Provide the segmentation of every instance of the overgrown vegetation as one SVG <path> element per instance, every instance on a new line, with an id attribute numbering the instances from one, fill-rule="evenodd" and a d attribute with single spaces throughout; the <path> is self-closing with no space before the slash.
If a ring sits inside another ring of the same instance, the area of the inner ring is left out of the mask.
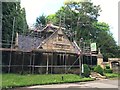
<path id="1" fill-rule="evenodd" d="M 105 73 L 105 76 L 108 78 L 119 78 L 120 80 L 120 74 L 116 73 Z"/>
<path id="2" fill-rule="evenodd" d="M 13 74 L 3 74 L 2 77 L 2 88 L 10 88 L 24 86 L 39 85 L 49 84 L 62 83 L 75 82 L 90 81 L 94 79 L 88 78 L 81 78 L 80 76 L 72 74 L 53 74 L 49 75 L 51 74 L 47 75 L 33 75 L 29 74 L 25 75 Z"/>
<path id="3" fill-rule="evenodd" d="M 87 64 L 84 64 L 83 67 L 84 67 L 84 71 L 83 76 L 88 77 L 89 77 L 90 73 L 90 69 Z"/>
<path id="4" fill-rule="evenodd" d="M 26 19 L 26 15 L 25 8 L 21 8 L 20 3 L 21 2 L 2 2 L 2 16 L 3 14 L 2 19 L 2 47 L 6 48 L 10 48 L 11 47 L 10 45 L 12 42 L 11 43 L 12 39 L 12 35 L 13 33 L 13 38 L 14 36 L 13 40 L 15 40 L 15 36 L 16 32 L 21 33 L 26 32 L 28 29 L 28 27 Z"/>
<path id="5" fill-rule="evenodd" d="M 111 70 L 109 65 L 106 65 L 105 70 L 104 68 L 104 73 L 112 73 L 113 72 L 112 69 Z"/>
<path id="6" fill-rule="evenodd" d="M 104 68 L 104 73 L 107 78 L 120 78 L 120 73 L 119 72 L 117 73 L 113 73 L 112 69 L 110 69 L 110 65 L 106 65 L 105 70 Z"/>
<path id="7" fill-rule="evenodd" d="M 104 69 L 104 73 L 113 73 L 112 69 Z"/>
<path id="8" fill-rule="evenodd" d="M 98 73 L 107 77 L 108 78 L 120 78 L 120 73 L 113 73 L 113 71 L 114 70 L 110 69 L 110 65 L 106 65 L 105 68 L 106 69 L 101 69 L 103 68 L 99 65 L 97 66 L 95 66 L 91 67 L 91 72 L 95 72 L 94 71 Z"/>
<path id="9" fill-rule="evenodd" d="M 105 75 L 103 74 L 104 72 L 101 66 L 99 65 L 97 65 L 94 69 L 94 71 L 102 75 Z"/>
<path id="10" fill-rule="evenodd" d="M 96 66 L 95 64 L 95 66 L 91 66 L 90 69 L 93 73 Z"/>

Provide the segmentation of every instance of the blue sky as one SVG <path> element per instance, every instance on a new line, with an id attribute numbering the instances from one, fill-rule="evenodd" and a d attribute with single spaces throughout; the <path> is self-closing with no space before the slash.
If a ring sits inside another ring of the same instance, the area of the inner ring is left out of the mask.
<path id="1" fill-rule="evenodd" d="M 60 7 L 64 5 L 64 0 L 21 0 L 21 6 L 25 8 L 26 12 L 26 16 L 27 22 L 29 25 L 30 26 L 32 26 L 34 24 L 37 17 L 43 14 L 46 15 L 53 14 L 58 10 L 59 10 Z M 102 12 L 100 13 L 100 17 L 97 19 L 101 22 L 105 22 L 109 24 L 110 26 L 110 30 L 112 34 L 113 32 L 113 36 L 118 43 L 118 1 L 120 0 L 91 0 L 94 4 L 95 5 L 100 5 L 102 9 Z"/>

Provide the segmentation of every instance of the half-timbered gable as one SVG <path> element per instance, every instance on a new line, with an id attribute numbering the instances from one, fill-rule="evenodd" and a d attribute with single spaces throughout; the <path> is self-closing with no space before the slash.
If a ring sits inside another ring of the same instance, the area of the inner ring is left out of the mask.
<path id="1" fill-rule="evenodd" d="M 76 50 L 75 49 L 73 45 L 66 36 L 63 32 L 62 29 L 59 29 L 55 31 L 51 36 L 44 40 L 43 41 L 41 46 L 39 46 L 43 48 L 42 49 L 52 50 L 57 51 L 65 51 L 69 52 L 73 53 L 71 52 L 75 53 Z"/>

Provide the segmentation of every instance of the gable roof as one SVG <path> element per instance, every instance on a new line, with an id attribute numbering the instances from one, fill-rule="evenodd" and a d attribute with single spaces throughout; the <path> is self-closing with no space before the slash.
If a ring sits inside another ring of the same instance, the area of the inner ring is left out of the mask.
<path id="1" fill-rule="evenodd" d="M 27 36 L 23 35 L 18 35 L 18 48 L 23 51 L 25 52 L 29 52 L 33 50 L 31 49 L 36 49 L 42 45 L 43 43 L 41 42 L 46 41 L 53 35 L 53 34 L 57 32 L 57 30 L 53 30 L 55 31 L 48 37 L 38 37 L 40 36 L 35 37 L 30 34 L 34 33 L 32 34 L 36 33 L 36 31 L 32 32 L 28 35 Z M 45 30 L 49 28 L 47 27 L 51 27 L 55 29 L 58 29 L 58 26 L 55 26 L 51 24 L 48 25 L 44 28 L 43 29 L 38 31 L 40 34 L 42 31 L 47 32 L 47 30 Z"/>
<path id="2" fill-rule="evenodd" d="M 57 28 L 53 31 L 55 32 L 52 32 L 49 36 L 44 38 L 42 37 L 34 37 L 29 35 L 27 36 L 22 35 L 18 35 L 18 48 L 23 51 L 25 52 L 29 52 L 33 50 L 34 49 L 38 49 L 44 45 L 52 38 L 57 34 L 59 33 L 60 35 L 60 31 L 66 39 L 74 49 L 74 50 L 76 53 L 80 51 L 76 45 L 75 43 L 70 42 L 67 36 L 63 33 L 62 29 L 65 29 L 61 27 L 58 28 L 58 26 L 48 25 L 42 30 L 45 30 L 45 32 L 48 27 L 52 27 Z"/>
<path id="3" fill-rule="evenodd" d="M 66 45 L 64 46 L 69 45 L 71 46 L 69 47 L 73 49 L 71 50 L 70 48 L 69 51 L 76 53 L 80 53 L 80 49 L 77 44 L 77 43 L 74 42 L 74 43 L 70 41 L 66 35 L 65 35 L 61 29 L 60 27 L 59 29 L 54 32 L 51 36 L 46 39 L 42 41 L 41 45 L 38 45 L 40 46 L 36 49 L 40 49 L 39 48 L 44 46 L 45 44 L 49 43 L 49 40 L 52 40 L 52 44 L 54 48 L 55 46 L 53 44 L 54 41 L 54 37 L 55 39 L 57 35 L 63 35 L 63 36 L 67 42 L 63 42 L 63 41 L 60 43 L 61 42 L 57 43 L 59 42 L 54 43 L 54 44 L 61 45 L 59 46 L 64 45 L 62 46 Z M 62 49 L 64 50 L 58 50 L 61 48 L 58 49 L 57 50 L 62 51 L 66 51 L 66 48 Z M 56 49 L 50 49 L 52 50 L 56 50 Z M 47 45 L 47 47 L 48 47 L 48 46 Z M 43 47 L 43 49 L 44 49 L 44 48 Z"/>
<path id="4" fill-rule="evenodd" d="M 49 37 L 43 40 L 37 48 L 38 49 L 43 45 L 53 36 L 59 31 L 57 29 L 56 31 L 52 33 Z"/>

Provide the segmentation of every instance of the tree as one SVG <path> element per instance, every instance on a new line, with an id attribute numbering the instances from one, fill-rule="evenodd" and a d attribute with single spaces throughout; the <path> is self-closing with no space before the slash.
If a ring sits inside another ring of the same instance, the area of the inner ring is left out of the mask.
<path id="1" fill-rule="evenodd" d="M 110 34 L 110 30 L 109 25 L 103 22 L 96 22 L 98 23 L 94 23 L 93 26 L 93 31 L 95 32 L 92 32 L 92 37 L 91 37 L 93 41 L 97 42 L 97 46 L 100 48 L 103 55 L 103 56 L 108 58 L 109 57 L 119 57 L 117 56 L 118 52 L 117 54 L 118 50 L 118 47 L 111 33 Z"/>
<path id="2" fill-rule="evenodd" d="M 40 28 L 45 26 L 47 21 L 46 16 L 44 15 L 40 15 L 42 16 L 37 17 L 35 25 L 36 28 Z"/>
<path id="3" fill-rule="evenodd" d="M 3 15 L 2 20 L 2 47 L 7 48 L 11 47 L 11 44 L 10 46 L 12 39 L 13 28 L 14 26 L 14 33 L 13 37 L 14 37 L 13 39 L 15 40 L 15 33 L 17 32 L 22 33 L 27 31 L 28 26 L 26 20 L 26 16 L 24 7 L 23 9 L 21 9 L 20 4 L 19 2 L 2 2 L 2 9 L 3 7 L 2 12 Z M 13 20 L 14 22 L 15 20 L 14 25 L 13 24 Z"/>
<path id="4" fill-rule="evenodd" d="M 52 22 L 50 23 L 56 24 L 58 22 L 58 18 L 56 18 L 56 14 L 50 14 L 52 15 L 48 15 L 47 18 L 46 16 L 47 22 Z"/>
<path id="5" fill-rule="evenodd" d="M 99 16 L 99 12 L 101 11 L 99 4 L 98 6 L 93 5 L 93 3 L 89 2 L 72 2 L 68 3 L 62 7 L 61 6 L 60 10 L 57 11 L 55 15 L 54 15 L 56 19 L 56 23 L 57 25 L 62 24 L 60 25 L 64 27 L 68 30 L 66 31 L 65 32 L 68 37 L 73 37 L 73 39 L 77 40 L 81 39 L 79 38 L 89 39 L 89 34 L 92 30 L 92 23 L 97 21 L 97 17 Z M 78 37 L 75 37 L 76 36 Z"/>
<path id="6" fill-rule="evenodd" d="M 76 0 L 69 0 L 70 2 L 65 3 L 65 5 L 60 8 L 56 13 L 52 15 L 48 15 L 46 18 L 46 21 L 52 21 L 54 25 L 59 25 L 66 28 L 64 31 L 64 32 L 68 37 L 71 41 L 76 40 L 78 44 L 80 43 L 80 39 L 83 38 L 84 42 L 88 43 L 90 45 L 91 42 L 95 42 L 97 43 L 97 47 L 100 48 L 102 53 L 104 57 L 108 58 L 109 57 L 120 57 L 120 55 L 118 55 L 118 53 L 120 50 L 118 52 L 119 47 L 117 46 L 115 41 L 111 33 L 110 34 L 110 29 L 109 25 L 104 22 L 98 22 L 97 18 L 101 15 L 99 13 L 102 11 L 99 4 L 98 6 L 95 5 L 91 2 L 79 2 L 82 0 L 77 0 L 77 3 Z"/>

